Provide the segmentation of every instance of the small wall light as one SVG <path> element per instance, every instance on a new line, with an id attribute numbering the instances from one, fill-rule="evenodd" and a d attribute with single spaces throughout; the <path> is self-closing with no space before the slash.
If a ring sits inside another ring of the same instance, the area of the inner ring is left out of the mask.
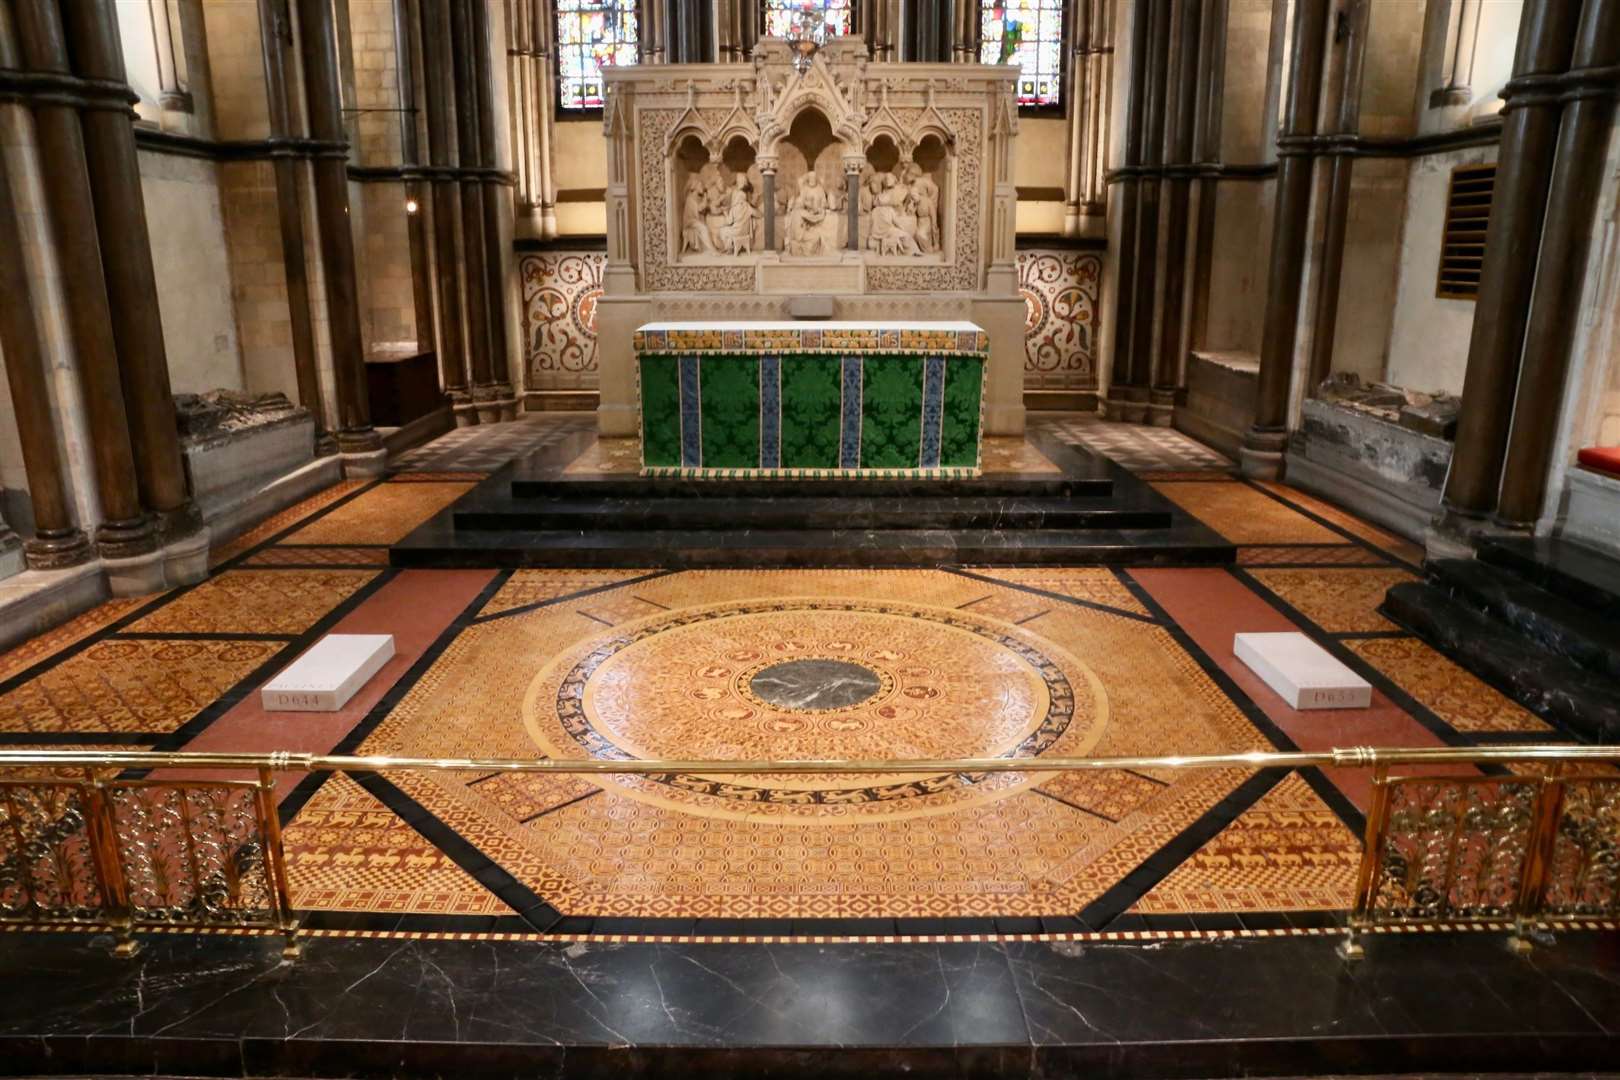
<path id="1" fill-rule="evenodd" d="M 413 198 L 408 198 L 405 203 L 405 209 L 407 214 L 413 214 L 417 213 L 419 208 L 417 200 Z"/>

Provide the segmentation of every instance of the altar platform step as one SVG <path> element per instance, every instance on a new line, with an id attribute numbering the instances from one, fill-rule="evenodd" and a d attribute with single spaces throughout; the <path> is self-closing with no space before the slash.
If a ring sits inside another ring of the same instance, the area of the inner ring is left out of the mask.
<path id="1" fill-rule="evenodd" d="M 1170 510 L 1160 504 L 1124 505 L 1114 497 L 884 496 L 822 496 L 780 493 L 760 498 L 674 495 L 541 499 L 498 495 L 487 501 L 457 505 L 452 519 L 457 530 L 609 531 L 660 530 L 688 531 L 739 530 L 773 531 L 1036 530 L 1168 529 L 1172 522 Z"/>

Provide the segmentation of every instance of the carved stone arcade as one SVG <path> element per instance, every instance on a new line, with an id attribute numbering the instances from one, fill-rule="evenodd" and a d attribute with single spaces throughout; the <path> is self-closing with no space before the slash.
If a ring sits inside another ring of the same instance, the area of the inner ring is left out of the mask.
<path id="1" fill-rule="evenodd" d="M 992 65 L 885 63 L 869 61 L 863 41 L 833 38 L 800 75 L 784 41 L 764 38 L 754 51 L 752 66 L 674 65 L 617 68 L 607 71 L 607 260 L 598 315 L 601 373 L 600 429 L 607 435 L 635 434 L 635 393 L 630 336 L 637 325 L 654 320 L 740 320 L 788 318 L 793 297 L 826 296 L 839 319 L 916 320 L 969 317 L 989 332 L 992 352 L 984 423 L 989 434 L 1021 432 L 1025 309 L 1015 270 L 1013 144 L 1017 131 L 1013 68 Z"/>

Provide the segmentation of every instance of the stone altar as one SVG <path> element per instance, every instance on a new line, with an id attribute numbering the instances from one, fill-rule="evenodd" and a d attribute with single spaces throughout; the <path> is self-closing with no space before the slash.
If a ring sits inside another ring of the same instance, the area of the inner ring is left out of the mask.
<path id="1" fill-rule="evenodd" d="M 1025 302 L 1018 290 L 1014 243 L 1015 67 L 998 65 L 889 63 L 871 61 L 860 39 L 832 38 L 799 73 L 785 41 L 766 38 L 756 46 L 751 64 L 626 66 L 607 69 L 604 133 L 608 141 L 607 260 L 597 312 L 601 398 L 598 426 L 605 436 L 633 436 L 639 427 L 633 333 L 647 322 L 764 322 L 790 317 L 790 304 L 808 297 L 829 300 L 835 319 L 908 323 L 968 318 L 989 336 L 982 422 L 987 435 L 1022 433 Z"/>

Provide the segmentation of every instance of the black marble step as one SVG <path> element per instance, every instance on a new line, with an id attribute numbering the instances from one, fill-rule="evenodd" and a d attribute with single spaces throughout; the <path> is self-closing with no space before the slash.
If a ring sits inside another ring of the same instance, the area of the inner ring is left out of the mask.
<path id="1" fill-rule="evenodd" d="M 1451 596 L 1443 587 L 1427 582 L 1407 582 L 1389 588 L 1380 611 L 1471 672 L 1543 718 L 1587 740 L 1600 743 L 1620 742 L 1620 696 L 1614 678 L 1582 667 L 1535 644 L 1516 631 Z"/>
<path id="2" fill-rule="evenodd" d="M 1223 565 L 1235 561 L 1235 547 L 1199 524 L 1179 521 L 1174 528 L 1066 530 L 825 529 L 821 530 L 455 530 L 451 514 L 440 514 L 391 549 L 390 560 L 393 566 L 455 568 L 489 567 L 742 568 L 775 567 L 798 568 L 923 567 L 946 565 L 1100 564 L 1119 565 Z"/>
<path id="3" fill-rule="evenodd" d="M 793 531 L 802 530 L 1065 530 L 1170 528 L 1173 516 L 1167 507 L 1147 500 L 1133 500 L 1135 506 L 1104 497 L 1052 498 L 870 496 L 798 496 L 790 497 L 615 498 L 495 499 L 458 505 L 453 518 L 458 530 L 671 530 L 682 531 L 731 530 Z"/>
<path id="4" fill-rule="evenodd" d="M 1595 549 L 1567 540 L 1541 537 L 1489 540 L 1478 546 L 1477 555 L 1481 561 L 1510 570 L 1521 578 L 1590 610 L 1620 618 L 1620 561 Z"/>
<path id="5" fill-rule="evenodd" d="M 1432 578 L 1453 597 L 1507 625 L 1536 644 L 1583 667 L 1620 681 L 1620 621 L 1539 587 L 1508 570 L 1479 560 L 1445 559 L 1426 564 Z"/>
<path id="6" fill-rule="evenodd" d="M 950 480 L 924 478 L 788 480 L 773 479 L 728 480 L 618 476 L 560 476 L 553 470 L 526 470 L 521 462 L 511 481 L 511 494 L 518 499 L 582 498 L 587 499 L 638 499 L 661 498 L 706 499 L 766 498 L 778 500 L 815 499 L 856 494 L 878 498 L 937 498 L 950 497 L 1025 498 L 1111 495 L 1115 486 L 1111 475 L 1000 474 Z"/>

